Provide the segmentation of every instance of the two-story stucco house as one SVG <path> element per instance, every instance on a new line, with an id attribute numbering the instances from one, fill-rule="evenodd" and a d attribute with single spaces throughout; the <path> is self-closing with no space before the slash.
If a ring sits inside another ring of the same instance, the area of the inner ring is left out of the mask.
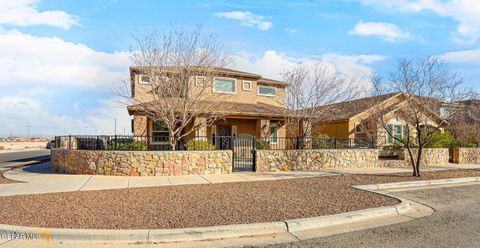
<path id="1" fill-rule="evenodd" d="M 284 117 L 285 110 L 284 101 L 286 83 L 279 81 L 265 78 L 257 74 L 234 70 L 221 68 L 211 82 L 207 82 L 208 87 L 205 93 L 207 98 L 213 101 L 219 101 L 221 107 L 217 111 L 224 111 L 224 117 L 218 120 L 211 125 L 195 132 L 195 136 L 206 136 L 211 138 L 228 136 L 235 137 L 247 136 L 256 137 L 270 137 L 271 142 L 275 142 L 277 137 L 281 137 L 285 136 Z M 168 137 L 168 130 L 160 123 L 156 123 L 145 115 L 137 110 L 135 104 L 128 107 L 129 114 L 133 116 L 132 123 L 132 131 L 134 136 L 151 136 L 153 141 L 160 140 L 159 137 Z M 131 93 L 136 103 L 149 102 L 149 92 L 151 89 L 150 81 L 147 75 L 142 74 L 142 68 L 138 67 L 130 67 L 131 85 Z M 196 76 L 190 80 L 203 80 L 201 76 Z M 219 150 L 223 147 L 217 147 Z"/>

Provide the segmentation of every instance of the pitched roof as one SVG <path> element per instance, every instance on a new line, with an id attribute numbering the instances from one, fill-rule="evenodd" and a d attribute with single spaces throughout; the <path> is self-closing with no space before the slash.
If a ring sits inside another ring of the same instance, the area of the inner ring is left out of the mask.
<path id="1" fill-rule="evenodd" d="M 401 93 L 393 93 L 389 94 L 358 99 L 332 104 L 316 107 L 316 109 L 321 114 L 319 117 L 319 121 L 334 121 L 347 120 L 357 115 L 366 111 L 377 103 L 382 102 Z"/>
<path id="2" fill-rule="evenodd" d="M 274 117 L 284 117 L 286 109 L 282 107 L 272 105 L 264 103 L 258 102 L 256 104 L 246 103 L 242 103 L 227 101 L 202 101 L 198 104 L 200 105 L 204 104 L 206 106 L 221 106 L 221 109 L 216 110 L 217 113 L 221 113 L 223 115 L 228 115 L 232 116 L 236 115 L 243 116 Z M 154 102 L 147 102 L 149 103 L 131 105 L 127 107 L 129 114 L 131 115 L 135 112 L 140 110 L 140 111 L 145 109 L 145 104 L 147 107 L 150 103 L 154 108 Z"/>

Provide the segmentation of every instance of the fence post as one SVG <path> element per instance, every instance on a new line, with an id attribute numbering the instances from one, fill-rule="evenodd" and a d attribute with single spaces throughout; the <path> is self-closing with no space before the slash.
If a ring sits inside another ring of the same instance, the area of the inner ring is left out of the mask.
<path id="1" fill-rule="evenodd" d="M 114 150 L 117 150 L 117 136 L 115 133 L 114 142 Z"/>
<path id="2" fill-rule="evenodd" d="M 69 150 L 71 150 L 71 135 L 69 135 L 68 149 Z"/>

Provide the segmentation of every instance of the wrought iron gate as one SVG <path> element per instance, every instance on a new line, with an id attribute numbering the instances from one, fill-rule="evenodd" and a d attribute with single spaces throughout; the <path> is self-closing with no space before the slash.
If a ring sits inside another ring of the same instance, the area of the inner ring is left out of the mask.
<path id="1" fill-rule="evenodd" d="M 232 143 L 233 161 L 233 172 L 244 171 L 255 171 L 255 138 L 248 136 L 240 136 L 234 138 Z"/>

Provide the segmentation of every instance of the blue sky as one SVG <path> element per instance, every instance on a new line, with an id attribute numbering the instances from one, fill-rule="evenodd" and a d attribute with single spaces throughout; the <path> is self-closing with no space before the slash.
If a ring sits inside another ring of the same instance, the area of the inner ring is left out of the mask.
<path id="1" fill-rule="evenodd" d="M 172 24 L 189 29 L 201 24 L 204 32 L 215 34 L 234 58 L 233 68 L 259 73 L 277 79 L 282 68 L 291 64 L 315 62 L 329 67 L 341 76 L 366 78 L 359 83 L 369 86 L 368 76 L 375 72 L 386 75 L 394 69 L 395 63 L 399 57 L 416 58 L 432 55 L 443 59 L 465 79 L 466 85 L 480 89 L 480 17 L 480 2 L 473 0 L 401 0 L 381 1 L 377 0 L 255 1 L 171 1 L 113 0 L 109 1 L 91 0 L 1 0 L 0 6 L 0 103 L 4 108 L 0 110 L 0 136 L 12 133 L 19 135 L 25 134 L 29 122 L 33 134 L 94 133 L 113 133 L 113 119 L 118 118 L 118 132 L 129 131 L 129 118 L 124 107 L 119 104 L 113 90 L 123 80 L 128 79 L 130 35 L 154 30 L 167 31 Z"/>

